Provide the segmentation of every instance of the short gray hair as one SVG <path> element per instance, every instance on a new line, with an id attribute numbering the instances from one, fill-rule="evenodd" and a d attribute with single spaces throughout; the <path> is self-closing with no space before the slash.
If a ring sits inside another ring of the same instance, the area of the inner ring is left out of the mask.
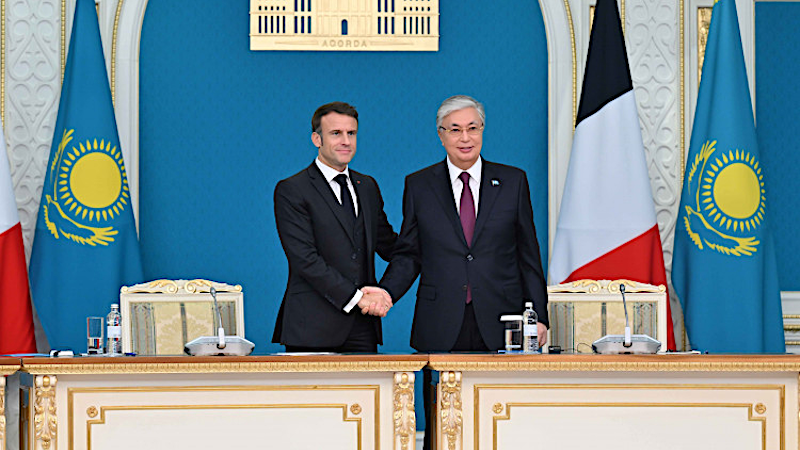
<path id="1" fill-rule="evenodd" d="M 484 124 L 485 124 L 485 113 L 483 105 L 473 98 L 465 95 L 455 95 L 444 100 L 438 109 L 436 118 L 437 128 L 442 126 L 442 122 L 445 117 L 453 112 L 468 108 L 475 108 Z"/>

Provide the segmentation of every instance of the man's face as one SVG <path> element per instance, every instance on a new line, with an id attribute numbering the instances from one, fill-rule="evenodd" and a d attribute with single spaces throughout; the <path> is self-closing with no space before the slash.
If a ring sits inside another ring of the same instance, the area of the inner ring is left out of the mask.
<path id="1" fill-rule="evenodd" d="M 356 139 L 358 124 L 356 119 L 347 115 L 331 112 L 322 117 L 320 125 L 321 133 L 312 132 L 312 141 L 319 149 L 319 159 L 325 164 L 341 172 L 345 169 L 355 154 L 356 150 Z"/>
<path id="2" fill-rule="evenodd" d="M 444 117 L 442 124 L 437 132 L 451 162 L 460 169 L 465 170 L 472 166 L 479 157 L 482 145 L 482 136 L 483 124 L 476 109 L 469 107 L 451 113 Z"/>

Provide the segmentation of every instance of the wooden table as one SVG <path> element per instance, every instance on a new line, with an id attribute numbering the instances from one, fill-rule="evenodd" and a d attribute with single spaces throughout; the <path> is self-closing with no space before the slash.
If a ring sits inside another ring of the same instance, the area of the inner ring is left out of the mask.
<path id="1" fill-rule="evenodd" d="M 705 355 L 469 355 L 444 354 L 430 356 L 429 366 L 440 373 L 437 407 L 439 449 L 460 450 L 464 449 L 579 448 L 624 450 L 629 449 L 798 449 L 798 376 L 800 372 L 800 357 L 789 355 L 711 356 Z"/>
<path id="2" fill-rule="evenodd" d="M 416 429 L 414 407 L 414 373 L 427 363 L 427 355 L 304 355 L 299 356 L 201 357 L 144 357 L 26 358 L 22 360 L 23 371 L 31 375 L 23 395 L 30 402 L 21 412 L 23 448 L 38 449 L 152 450 L 243 448 L 342 449 L 413 449 Z"/>

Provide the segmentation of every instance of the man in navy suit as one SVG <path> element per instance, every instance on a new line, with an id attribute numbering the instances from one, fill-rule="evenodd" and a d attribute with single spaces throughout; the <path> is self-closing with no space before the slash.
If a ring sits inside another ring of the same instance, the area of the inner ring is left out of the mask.
<path id="1" fill-rule="evenodd" d="M 480 157 L 485 119 L 484 107 L 470 96 L 454 96 L 444 101 L 437 112 L 438 135 L 447 153 L 445 160 L 406 177 L 403 204 L 403 222 L 392 260 L 380 283 L 395 300 L 404 295 L 419 274 L 420 278 L 411 337 L 411 346 L 420 351 L 495 351 L 504 347 L 503 326 L 498 319 L 501 314 L 521 313 L 527 300 L 532 302 L 539 318 L 539 337 L 544 344 L 548 322 L 546 287 L 534 225 L 527 177 L 521 169 L 487 161 Z"/>
<path id="2" fill-rule="evenodd" d="M 444 101 L 437 112 L 438 135 L 447 153 L 445 160 L 406 177 L 403 202 L 403 222 L 391 262 L 380 283 L 395 300 L 404 295 L 419 274 L 420 278 L 411 335 L 411 347 L 424 352 L 451 351 L 495 351 L 504 347 L 503 326 L 499 320 L 501 314 L 522 313 L 525 301 L 532 301 L 539 318 L 538 331 L 541 344 L 545 343 L 548 320 L 546 287 L 534 225 L 527 177 L 521 169 L 486 161 L 480 157 L 485 119 L 484 107 L 470 96 L 454 96 Z M 425 370 L 424 384 L 427 430 L 432 430 L 430 391 L 430 371 Z M 430 433 L 426 432 L 426 448 L 431 448 Z"/>
<path id="3" fill-rule="evenodd" d="M 310 166 L 291 177 L 279 182 L 275 189 L 274 202 L 277 230 L 289 264 L 289 280 L 276 322 L 273 341 L 285 345 L 288 352 L 328 351 L 333 352 L 376 352 L 382 338 L 380 317 L 384 317 L 392 304 L 388 294 L 377 289 L 367 294 L 360 288 L 375 284 L 374 253 L 389 261 L 397 236 L 387 219 L 378 185 L 373 178 L 349 169 L 348 165 L 356 152 L 358 112 L 348 103 L 334 102 L 318 107 L 312 118 L 312 142 L 318 149 L 318 156 Z"/>

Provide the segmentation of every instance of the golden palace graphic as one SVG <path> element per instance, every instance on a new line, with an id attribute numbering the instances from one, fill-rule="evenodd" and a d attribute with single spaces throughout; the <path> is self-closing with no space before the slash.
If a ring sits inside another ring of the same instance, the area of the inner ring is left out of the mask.
<path id="1" fill-rule="evenodd" d="M 756 157 L 745 150 L 735 149 L 714 156 L 717 141 L 707 141 L 692 163 L 688 176 L 688 189 L 694 200 L 694 206 L 686 205 L 683 219 L 689 235 L 694 244 L 701 250 L 707 248 L 730 256 L 748 256 L 757 252 L 760 242 L 757 238 L 757 231 L 765 217 L 765 192 L 762 170 Z"/>
<path id="2" fill-rule="evenodd" d="M 439 0 L 250 0 L 250 50 L 318 50 L 371 51 L 438 51 L 439 29 Z"/>
<path id="3" fill-rule="evenodd" d="M 130 197 L 122 152 L 108 140 L 89 139 L 68 147 L 73 138 L 74 129 L 65 130 L 50 168 L 53 185 L 52 192 L 45 195 L 44 216 L 48 230 L 57 238 L 63 237 L 80 244 L 95 246 L 99 245 L 108 246 L 118 233 L 111 224 L 128 206 Z"/>

